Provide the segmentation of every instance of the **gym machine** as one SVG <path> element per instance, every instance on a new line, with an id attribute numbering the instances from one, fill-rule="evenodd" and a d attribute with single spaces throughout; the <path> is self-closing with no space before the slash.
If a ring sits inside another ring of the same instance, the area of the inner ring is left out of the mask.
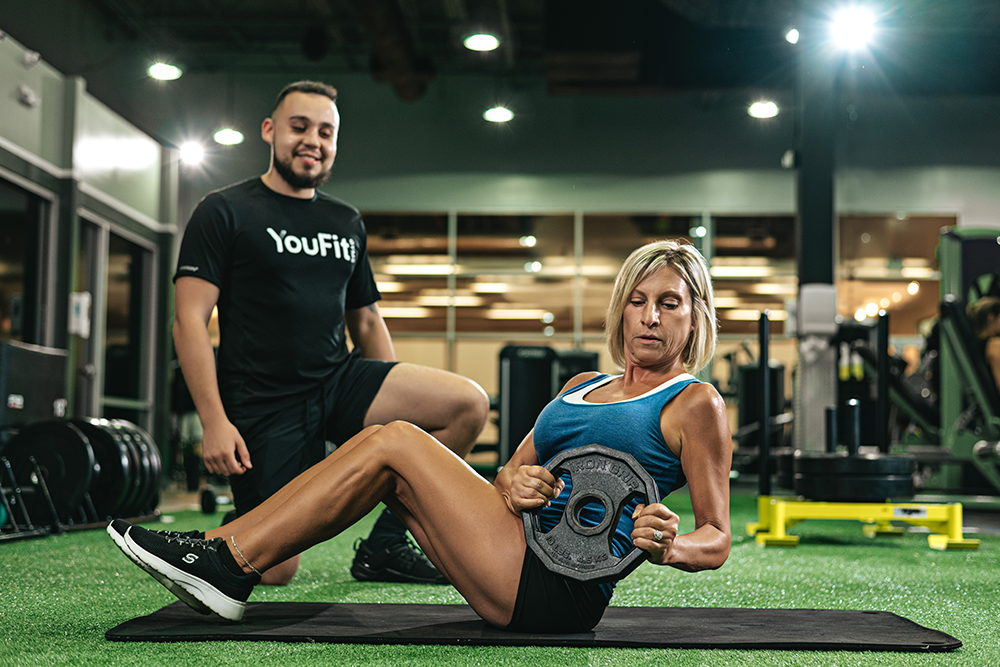
<path id="1" fill-rule="evenodd" d="M 931 337 L 920 370 L 909 376 L 902 375 L 903 362 L 889 357 L 887 339 L 881 339 L 873 346 L 862 340 L 851 340 L 851 349 L 863 358 L 865 375 L 876 379 L 880 396 L 886 395 L 907 423 L 892 444 L 892 451 L 910 456 L 915 460 L 923 493 L 960 494 L 974 486 L 976 493 L 1000 493 L 1000 392 L 983 359 L 966 313 L 967 305 L 987 295 L 1000 296 L 1000 232 L 993 230 L 949 228 L 943 231 L 937 251 L 941 276 L 941 299 L 938 323 Z M 884 367 L 878 363 L 882 359 L 888 360 Z"/>
<path id="2" fill-rule="evenodd" d="M 840 428 L 835 409 L 828 409 L 826 415 L 826 452 L 795 452 L 792 462 L 796 496 L 777 496 L 772 493 L 770 449 L 770 373 L 760 372 L 759 426 L 760 436 L 758 507 L 758 521 L 746 524 L 747 533 L 761 546 L 797 546 L 799 538 L 786 532 L 790 528 L 808 519 L 856 520 L 862 523 L 864 534 L 870 537 L 899 534 L 903 531 L 893 521 L 922 526 L 929 530 L 928 545 L 935 549 L 978 549 L 979 540 L 964 538 L 962 530 L 962 505 L 957 503 L 939 505 L 891 502 L 889 498 L 912 495 L 912 458 L 858 453 L 861 436 L 859 403 L 851 398 L 847 406 L 849 428 L 845 438 L 847 452 L 837 452 Z M 759 362 L 761 370 L 768 368 L 769 320 L 766 310 L 759 319 Z M 886 386 L 877 407 L 879 415 L 886 412 L 888 390 Z M 888 337 L 888 328 L 885 320 L 883 336 Z M 882 378 L 889 377 L 883 366 Z"/>

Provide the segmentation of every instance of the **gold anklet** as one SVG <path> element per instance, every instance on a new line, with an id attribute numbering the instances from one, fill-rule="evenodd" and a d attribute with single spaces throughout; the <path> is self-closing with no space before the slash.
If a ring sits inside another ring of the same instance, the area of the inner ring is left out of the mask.
<path id="1" fill-rule="evenodd" d="M 231 542 L 233 547 L 237 553 L 251 569 L 255 573 L 259 576 L 262 576 L 262 573 L 255 568 L 243 554 L 236 544 L 235 541 L 234 536 L 231 536 Z"/>

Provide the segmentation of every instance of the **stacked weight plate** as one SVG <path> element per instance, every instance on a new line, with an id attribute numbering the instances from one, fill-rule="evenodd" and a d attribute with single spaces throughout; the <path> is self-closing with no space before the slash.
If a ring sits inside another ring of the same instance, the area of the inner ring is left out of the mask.
<path id="1" fill-rule="evenodd" d="M 131 518 L 152 513 L 158 505 L 162 465 L 158 449 L 148 434 L 136 425 L 126 421 L 87 418 L 38 422 L 24 428 L 6 444 L 1 454 L 9 460 L 25 506 L 35 523 L 54 523 L 52 513 L 61 524 L 84 524 L 120 517 Z"/>

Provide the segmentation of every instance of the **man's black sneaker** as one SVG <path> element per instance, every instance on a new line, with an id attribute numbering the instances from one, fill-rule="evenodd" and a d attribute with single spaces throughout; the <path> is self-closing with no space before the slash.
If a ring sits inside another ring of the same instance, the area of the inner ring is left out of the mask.
<path id="1" fill-rule="evenodd" d="M 203 540 L 178 537 L 165 537 L 137 526 L 130 526 L 125 535 L 125 543 L 132 552 L 144 565 L 170 580 L 173 584 L 195 598 L 221 617 L 234 621 L 241 621 L 245 607 L 245 603 L 254 587 L 260 580 L 259 574 L 237 575 L 227 570 L 218 553 L 219 548 L 227 548 L 222 538 Z M 179 596 L 181 600 L 187 602 L 187 598 Z"/>
<path id="2" fill-rule="evenodd" d="M 133 553 L 126 542 L 125 536 L 131 524 L 121 519 L 115 519 L 107 526 L 107 531 L 117 546 L 130 560 L 152 576 L 157 581 L 194 610 L 203 614 L 210 614 L 211 610 L 199 600 L 177 585 L 168 578 L 148 566 Z M 183 533 L 175 531 L 161 530 L 163 531 L 150 531 L 172 539 L 194 537 L 200 534 L 197 530 Z"/>
<path id="3" fill-rule="evenodd" d="M 407 538 L 386 548 L 376 550 L 371 548 L 368 541 L 360 539 L 355 543 L 356 554 L 350 570 L 353 577 L 360 581 L 375 581 L 430 584 L 449 584 L 447 578 L 437 570 L 433 564 Z"/>

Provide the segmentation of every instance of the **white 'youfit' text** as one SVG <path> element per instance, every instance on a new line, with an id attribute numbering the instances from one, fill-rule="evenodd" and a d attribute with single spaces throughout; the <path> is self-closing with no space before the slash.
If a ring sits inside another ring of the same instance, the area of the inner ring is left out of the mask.
<path id="1" fill-rule="evenodd" d="M 354 263 L 357 258 L 357 249 L 355 239 L 341 238 L 334 234 L 320 232 L 313 238 L 289 235 L 285 229 L 279 233 L 270 227 L 266 230 L 275 242 L 277 253 L 287 252 L 291 254 L 297 254 L 303 252 L 308 255 L 325 257 L 332 251 L 333 257 Z"/>

